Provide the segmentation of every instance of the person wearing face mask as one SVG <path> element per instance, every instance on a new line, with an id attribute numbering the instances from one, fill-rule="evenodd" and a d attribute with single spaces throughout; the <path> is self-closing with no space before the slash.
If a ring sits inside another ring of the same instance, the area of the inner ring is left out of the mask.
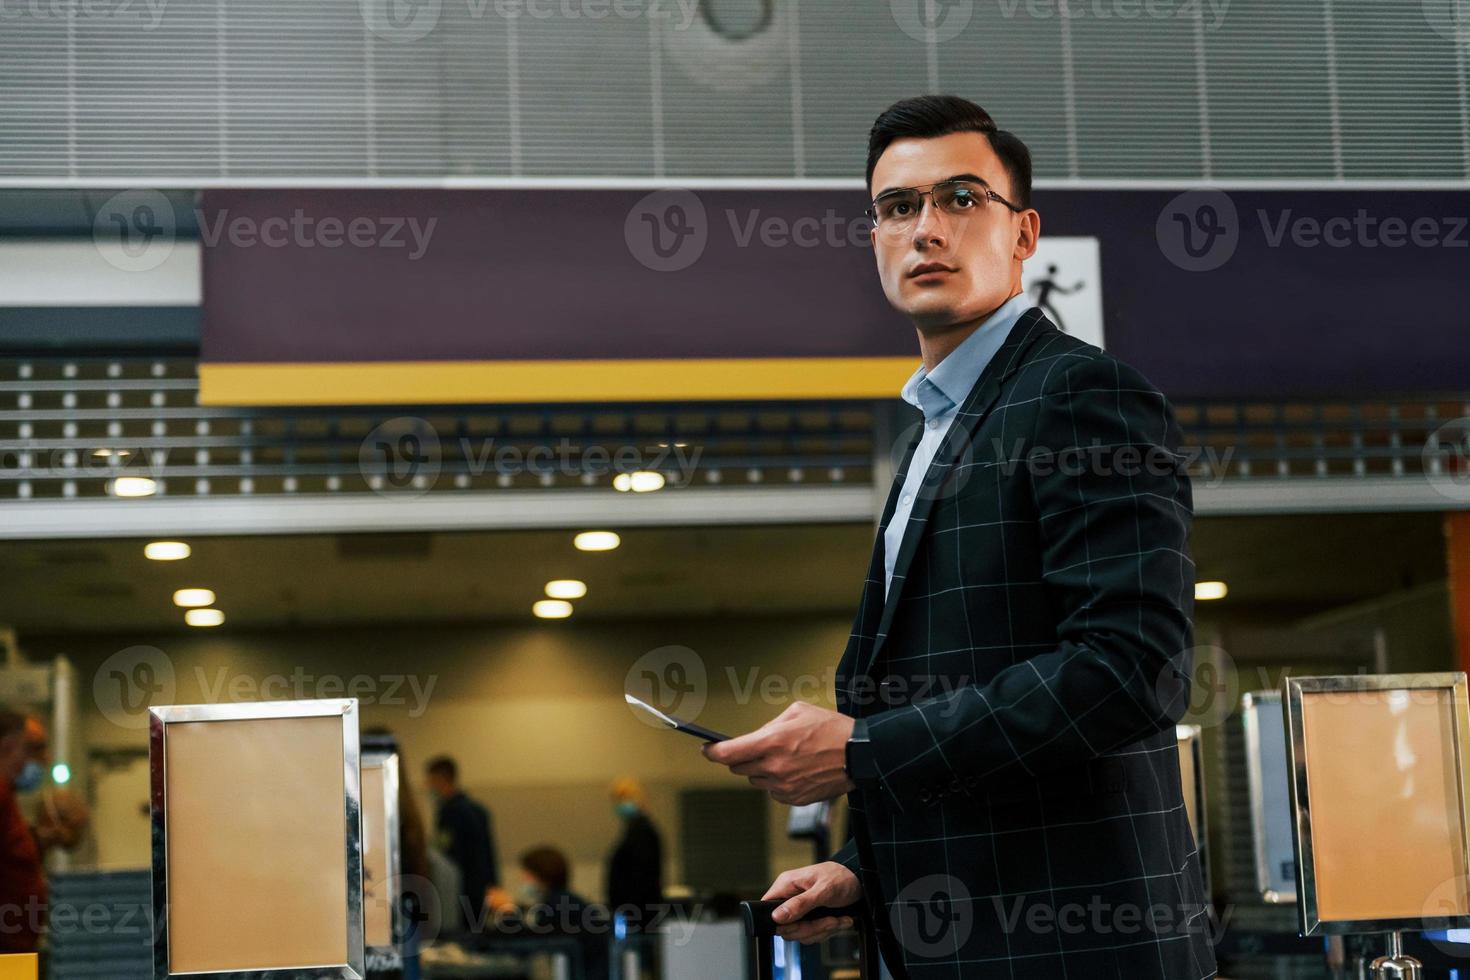
<path id="1" fill-rule="evenodd" d="M 611 928 L 609 913 L 570 890 L 570 864 L 564 853 L 555 847 L 543 845 L 526 850 L 519 858 L 520 883 L 514 896 L 502 888 L 491 888 L 486 897 L 492 926 L 491 942 L 508 938 L 533 941 L 550 937 L 575 939 L 580 948 L 583 968 L 576 976 L 594 980 L 604 980 L 608 975 L 608 952 Z"/>
<path id="2" fill-rule="evenodd" d="M 37 953 L 47 899 L 47 888 L 37 844 L 18 806 L 17 792 L 39 787 L 43 773 L 38 762 L 29 756 L 25 734 L 25 717 L 0 706 L 0 953 Z"/>
<path id="3" fill-rule="evenodd" d="M 48 729 L 39 717 L 30 714 L 24 721 L 24 737 L 28 759 L 16 784 L 18 791 L 25 793 L 39 791 L 33 818 L 32 830 L 43 859 L 54 849 L 70 852 L 81 843 L 90 824 L 90 808 L 81 796 L 61 786 L 44 784 L 44 776 L 52 767 Z"/>
<path id="4" fill-rule="evenodd" d="M 623 832 L 610 855 L 607 868 L 608 905 L 612 911 L 623 916 L 630 931 L 639 931 L 655 920 L 662 902 L 662 845 L 659 832 L 644 810 L 645 800 L 642 788 L 634 779 L 624 777 L 617 780 L 610 786 L 610 795 L 615 812 L 623 825 Z"/>

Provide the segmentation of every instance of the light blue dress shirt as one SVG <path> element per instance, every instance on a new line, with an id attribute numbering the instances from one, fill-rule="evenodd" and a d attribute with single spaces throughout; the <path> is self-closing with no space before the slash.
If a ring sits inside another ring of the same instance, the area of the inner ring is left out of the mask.
<path id="1" fill-rule="evenodd" d="M 921 410 L 924 420 L 922 434 L 913 456 L 893 514 L 884 534 L 885 600 L 890 589 L 896 561 L 916 496 L 931 462 L 962 405 L 988 364 L 1002 346 L 1017 320 L 1032 305 L 1023 291 L 1009 299 L 929 373 L 921 364 L 902 389 L 900 398 Z"/>

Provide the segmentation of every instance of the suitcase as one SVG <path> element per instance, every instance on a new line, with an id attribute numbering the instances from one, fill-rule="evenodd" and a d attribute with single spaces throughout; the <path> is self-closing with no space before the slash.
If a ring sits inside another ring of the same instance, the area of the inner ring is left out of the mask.
<path id="1" fill-rule="evenodd" d="M 741 902 L 741 907 L 753 969 L 750 975 L 756 980 L 775 980 L 775 956 L 776 926 L 771 917 L 772 912 L 783 903 L 779 901 Z M 850 917 L 854 920 L 860 939 L 860 947 L 857 977 L 861 980 L 879 980 L 881 974 L 880 959 L 876 932 L 871 923 L 866 906 L 862 903 L 835 909 L 819 908 L 808 914 L 802 921 L 832 916 Z"/>

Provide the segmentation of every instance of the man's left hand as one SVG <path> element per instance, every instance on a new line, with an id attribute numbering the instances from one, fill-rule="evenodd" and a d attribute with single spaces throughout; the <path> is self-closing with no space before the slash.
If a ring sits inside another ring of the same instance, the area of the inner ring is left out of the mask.
<path id="1" fill-rule="evenodd" d="M 854 728 L 854 718 L 799 701 L 788 707 L 780 716 L 753 732 L 721 742 L 704 745 L 705 758 L 729 767 L 733 774 L 746 776 L 752 785 L 768 792 L 777 802 L 789 805 L 802 805 L 832 799 L 856 788 L 845 772 L 846 744 Z"/>

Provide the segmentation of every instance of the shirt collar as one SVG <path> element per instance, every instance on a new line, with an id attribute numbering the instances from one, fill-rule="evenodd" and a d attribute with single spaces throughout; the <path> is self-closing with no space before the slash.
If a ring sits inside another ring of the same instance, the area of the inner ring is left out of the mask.
<path id="1" fill-rule="evenodd" d="M 920 365 L 901 390 L 901 399 L 920 409 L 926 420 L 946 414 L 964 401 L 991 360 L 999 350 L 1017 320 L 1032 305 L 1024 291 L 1012 297 L 992 314 L 929 373 Z"/>

